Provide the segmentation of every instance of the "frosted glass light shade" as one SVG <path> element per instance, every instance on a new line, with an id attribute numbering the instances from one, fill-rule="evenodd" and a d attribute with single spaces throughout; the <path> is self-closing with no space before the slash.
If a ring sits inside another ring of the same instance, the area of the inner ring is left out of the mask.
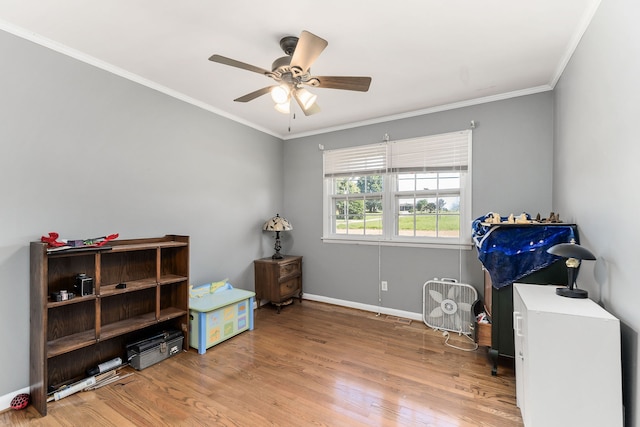
<path id="1" fill-rule="evenodd" d="M 304 110 L 309 109 L 315 102 L 317 98 L 317 95 L 315 95 L 303 88 L 295 90 L 294 95 Z"/>
<path id="2" fill-rule="evenodd" d="M 282 104 L 288 101 L 290 96 L 290 89 L 288 85 L 282 84 L 271 89 L 271 96 L 273 100 L 276 104 Z"/>
<path id="3" fill-rule="evenodd" d="M 285 114 L 289 114 L 290 112 L 290 101 L 286 101 L 282 103 L 275 104 L 274 107 L 278 112 Z"/>

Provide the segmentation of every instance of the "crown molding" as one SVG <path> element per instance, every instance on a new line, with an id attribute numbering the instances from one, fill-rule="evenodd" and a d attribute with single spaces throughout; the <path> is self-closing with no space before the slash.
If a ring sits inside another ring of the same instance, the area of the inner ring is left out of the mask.
<path id="1" fill-rule="evenodd" d="M 47 38 L 39 34 L 30 31 L 2 20 L 0 20 L 0 29 L 7 32 L 75 59 L 157 91 L 200 108 L 249 127 L 278 138 L 282 138 L 282 135 L 277 134 L 268 129 L 262 127 L 188 96 L 182 93 L 171 89 L 159 84 L 94 57 Z"/>

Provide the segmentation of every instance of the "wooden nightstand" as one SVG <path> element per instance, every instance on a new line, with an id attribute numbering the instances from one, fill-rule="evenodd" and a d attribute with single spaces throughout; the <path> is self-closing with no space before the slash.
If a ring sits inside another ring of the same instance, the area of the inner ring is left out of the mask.
<path id="1" fill-rule="evenodd" d="M 254 261 L 255 275 L 255 287 L 257 307 L 260 308 L 262 299 L 265 299 L 277 306 L 277 311 L 279 314 L 282 305 L 295 296 L 302 302 L 302 256 L 285 256 L 281 259 L 264 258 Z"/>

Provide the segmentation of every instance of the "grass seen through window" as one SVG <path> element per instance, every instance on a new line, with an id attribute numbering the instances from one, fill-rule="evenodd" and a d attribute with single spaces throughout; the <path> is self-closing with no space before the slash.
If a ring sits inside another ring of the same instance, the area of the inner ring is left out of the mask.
<path id="1" fill-rule="evenodd" d="M 417 236 L 423 234 L 434 235 L 436 230 L 436 215 L 415 215 L 407 214 L 405 215 L 400 215 L 398 220 L 399 228 L 399 234 L 405 234 L 408 230 L 412 235 L 415 228 Z M 347 221 L 339 218 L 336 222 L 336 230 L 340 233 L 347 233 L 347 227 L 349 231 L 364 230 L 382 230 L 382 212 L 375 213 L 367 214 L 365 218 L 350 219 L 347 226 Z M 448 215 L 440 214 L 437 227 L 441 235 L 446 236 L 458 236 L 459 232 L 459 212 Z"/>

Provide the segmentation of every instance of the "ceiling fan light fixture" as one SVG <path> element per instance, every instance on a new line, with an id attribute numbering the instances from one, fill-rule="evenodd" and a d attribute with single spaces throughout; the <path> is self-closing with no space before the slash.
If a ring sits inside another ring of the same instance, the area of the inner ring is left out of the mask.
<path id="1" fill-rule="evenodd" d="M 272 79 L 276 83 L 251 92 L 234 100 L 234 102 L 246 103 L 270 92 L 277 111 L 288 114 L 291 110 L 291 100 L 295 99 L 302 111 L 307 116 L 319 113 L 321 109 L 316 102 L 317 96 L 304 89 L 303 85 L 314 87 L 365 92 L 368 91 L 371 81 L 371 77 L 346 76 L 324 76 L 316 77 L 311 75 L 311 66 L 328 45 L 327 41 L 307 31 L 302 31 L 300 37 L 288 36 L 281 39 L 280 46 L 286 55 L 275 60 L 270 70 L 259 67 L 217 54 L 212 55 L 208 60 L 221 64 L 257 73 Z"/>
<path id="2" fill-rule="evenodd" d="M 282 84 L 271 89 L 271 96 L 273 100 L 276 104 L 282 104 L 289 101 L 290 97 L 290 88 L 287 84 Z"/>
<path id="3" fill-rule="evenodd" d="M 303 109 L 306 110 L 310 108 L 315 102 L 317 98 L 317 95 L 315 95 L 303 88 L 300 88 L 294 91 L 294 96 Z"/>
<path id="4" fill-rule="evenodd" d="M 286 101 L 282 103 L 277 103 L 273 106 L 276 110 L 277 111 L 284 114 L 289 114 L 290 112 L 290 101 Z"/>

